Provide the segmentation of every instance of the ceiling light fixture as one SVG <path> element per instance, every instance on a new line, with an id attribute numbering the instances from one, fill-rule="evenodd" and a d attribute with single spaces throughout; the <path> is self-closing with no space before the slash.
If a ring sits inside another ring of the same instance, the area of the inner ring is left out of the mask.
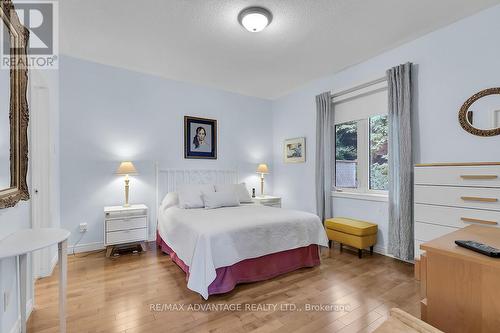
<path id="1" fill-rule="evenodd" d="M 271 23 L 272 19 L 272 13 L 268 10 L 262 7 L 249 7 L 244 9 L 239 13 L 238 18 L 239 23 L 246 29 L 251 32 L 257 32 L 261 31 L 265 28 Z"/>

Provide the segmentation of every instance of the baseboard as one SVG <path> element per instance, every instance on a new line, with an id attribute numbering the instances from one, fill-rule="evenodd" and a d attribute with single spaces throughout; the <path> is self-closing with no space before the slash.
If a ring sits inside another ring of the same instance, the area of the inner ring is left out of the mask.
<path id="1" fill-rule="evenodd" d="M 19 317 L 14 324 L 14 325 L 9 332 L 10 333 L 20 333 L 21 331 L 21 321 L 20 317 Z"/>
<path id="2" fill-rule="evenodd" d="M 375 245 L 374 248 L 374 252 L 382 255 L 392 257 L 389 253 L 387 248 L 382 246 Z"/>
<path id="3" fill-rule="evenodd" d="M 26 314 L 27 320 L 28 320 L 33 310 L 33 299 L 31 299 L 27 301 L 26 308 Z M 20 318 L 19 319 L 20 321 Z"/>
<path id="4" fill-rule="evenodd" d="M 389 253 L 388 248 L 382 246 L 376 245 L 375 245 L 373 250 L 374 252 L 388 257 L 402 261 L 413 264 L 416 262 L 412 261 L 405 260 L 398 258 L 394 257 L 393 255 Z"/>
<path id="5" fill-rule="evenodd" d="M 413 264 L 416 263 L 413 261 L 400 259 L 395 257 L 391 254 L 389 253 L 388 248 L 380 246 L 374 246 L 374 252 L 388 257 L 402 261 Z"/>
<path id="6" fill-rule="evenodd" d="M 9 333 L 20 333 L 21 331 L 21 317 L 19 316 L 18 318 L 11 329 L 10 328 Z M 27 320 L 28 320 L 33 310 L 33 300 L 31 299 L 27 301 L 26 306 L 26 312 Z"/>
<path id="7" fill-rule="evenodd" d="M 56 266 L 58 262 L 58 253 L 57 251 L 55 255 L 52 259 L 50 263 L 49 274 L 46 276 L 52 276 L 53 273 Z"/>
<path id="8" fill-rule="evenodd" d="M 101 250 L 105 248 L 103 242 L 95 242 L 91 243 L 74 245 L 68 245 L 68 254 L 72 254 L 77 253 L 94 251 Z"/>
<path id="9" fill-rule="evenodd" d="M 79 244 L 75 246 L 73 245 L 68 245 L 68 254 L 72 254 L 77 253 L 94 251 L 106 249 L 103 242 L 92 242 L 94 243 Z M 157 239 L 153 237 L 148 239 L 149 242 L 153 242 Z M 57 262 L 57 257 L 56 259 L 56 264 Z"/>
<path id="10" fill-rule="evenodd" d="M 58 261 L 58 253 L 56 252 L 54 257 L 50 260 L 49 266 L 47 269 L 43 269 L 40 273 L 40 274 L 33 273 L 33 277 L 34 279 L 38 279 L 51 276 L 52 275 L 56 265 L 57 265 Z"/>

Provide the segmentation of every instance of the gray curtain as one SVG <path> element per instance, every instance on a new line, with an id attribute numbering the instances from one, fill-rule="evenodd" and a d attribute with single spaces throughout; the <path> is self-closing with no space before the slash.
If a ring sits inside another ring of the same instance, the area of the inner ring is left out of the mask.
<path id="1" fill-rule="evenodd" d="M 389 132 L 389 237 L 389 252 L 396 257 L 405 260 L 414 260 L 413 217 L 413 182 L 412 177 L 413 165 L 412 158 L 411 125 L 412 103 L 412 63 L 408 63 L 387 70 L 389 106 L 388 114 Z"/>
<path id="2" fill-rule="evenodd" d="M 316 117 L 316 167 L 315 174 L 316 196 L 316 205 L 317 213 L 321 220 L 332 217 L 332 203 L 331 192 L 333 188 L 334 170 L 332 160 L 334 144 L 333 127 L 333 110 L 330 92 L 326 92 L 316 96 L 317 119 Z"/>

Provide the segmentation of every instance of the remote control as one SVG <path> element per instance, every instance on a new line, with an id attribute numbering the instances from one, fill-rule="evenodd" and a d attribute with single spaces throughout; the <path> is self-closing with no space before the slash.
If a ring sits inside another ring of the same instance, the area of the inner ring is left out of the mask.
<path id="1" fill-rule="evenodd" d="M 454 240 L 457 245 L 471 250 L 494 258 L 500 258 L 500 250 L 496 248 L 491 247 L 482 243 L 477 242 L 469 240 Z"/>

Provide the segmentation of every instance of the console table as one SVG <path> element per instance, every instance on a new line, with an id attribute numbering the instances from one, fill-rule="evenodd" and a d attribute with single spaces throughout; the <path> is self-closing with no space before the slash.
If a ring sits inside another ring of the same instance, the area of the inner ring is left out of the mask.
<path id="1" fill-rule="evenodd" d="M 421 316 L 423 320 L 442 331 L 458 333 L 474 332 L 489 333 L 498 332 L 500 325 L 500 259 L 492 258 L 458 246 L 453 241 L 458 240 L 474 240 L 500 249 L 500 228 L 472 225 L 420 245 L 421 250 L 426 251 L 421 254 Z"/>
<path id="2" fill-rule="evenodd" d="M 42 228 L 38 229 L 28 229 L 20 230 L 0 240 L 0 260 L 11 257 L 19 257 L 19 282 L 20 304 L 21 324 L 22 332 L 26 333 L 26 294 L 27 272 L 27 257 L 28 253 L 57 244 L 58 244 L 59 274 L 59 309 L 60 333 L 66 333 L 66 315 L 65 311 L 66 299 L 67 273 L 67 242 L 70 232 L 63 229 L 53 228 Z"/>

